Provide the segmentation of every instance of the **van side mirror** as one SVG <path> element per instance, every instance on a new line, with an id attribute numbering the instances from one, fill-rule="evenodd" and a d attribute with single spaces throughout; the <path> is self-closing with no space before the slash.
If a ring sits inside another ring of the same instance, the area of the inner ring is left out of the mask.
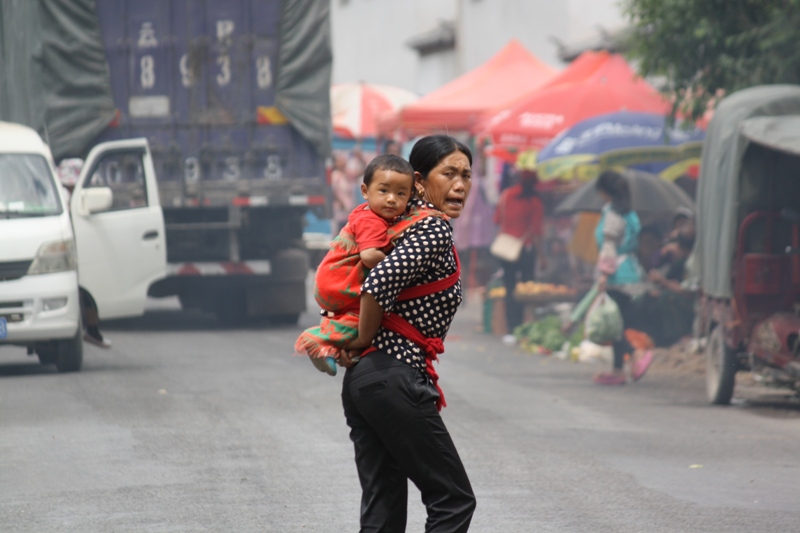
<path id="1" fill-rule="evenodd" d="M 82 215 L 88 215 L 93 213 L 105 211 L 111 208 L 113 201 L 113 193 L 111 189 L 107 187 L 94 187 L 81 190 L 80 203 L 80 210 Z"/>

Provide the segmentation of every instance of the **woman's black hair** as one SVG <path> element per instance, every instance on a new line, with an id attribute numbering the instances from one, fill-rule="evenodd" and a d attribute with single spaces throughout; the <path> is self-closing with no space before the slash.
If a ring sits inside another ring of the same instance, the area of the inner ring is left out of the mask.
<path id="1" fill-rule="evenodd" d="M 517 197 L 524 198 L 529 198 L 534 196 L 538 196 L 537 190 L 538 178 L 536 171 L 524 170 L 519 172 L 519 176 L 521 189 L 520 193 Z"/>
<path id="2" fill-rule="evenodd" d="M 457 151 L 459 151 L 466 155 L 471 166 L 472 164 L 472 155 L 470 149 L 463 143 L 454 138 L 447 135 L 430 135 L 422 138 L 415 143 L 410 153 L 409 160 L 415 172 L 419 172 L 423 180 L 427 179 L 429 172 L 439 164 L 443 158 Z"/>
<path id="3" fill-rule="evenodd" d="M 631 195 L 629 183 L 624 176 L 617 172 L 612 170 L 606 170 L 600 174 L 596 183 L 596 188 L 608 195 L 611 199 L 611 206 L 617 213 L 624 215 L 630 212 L 632 208 L 631 203 Z"/>
<path id="4" fill-rule="evenodd" d="M 382 170 L 393 171 L 401 174 L 405 174 L 412 177 L 412 192 L 414 188 L 413 181 L 414 171 L 408 161 L 398 156 L 391 154 L 381 154 L 372 159 L 364 171 L 363 182 L 366 186 L 370 186 L 375 171 Z"/>

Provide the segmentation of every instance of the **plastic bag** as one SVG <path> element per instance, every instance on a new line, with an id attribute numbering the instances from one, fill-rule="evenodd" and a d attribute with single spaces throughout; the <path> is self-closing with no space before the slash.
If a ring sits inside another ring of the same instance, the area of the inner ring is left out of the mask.
<path id="1" fill-rule="evenodd" d="M 618 306 L 615 301 L 604 292 L 598 295 L 588 311 L 585 326 L 585 333 L 588 340 L 596 344 L 605 345 L 612 343 L 621 338 L 623 331 L 623 322 L 621 313 Z"/>
<path id="2" fill-rule="evenodd" d="M 600 362 L 611 363 L 613 360 L 613 351 L 611 347 L 596 344 L 588 340 L 583 340 L 577 348 L 577 360 L 581 362 Z"/>

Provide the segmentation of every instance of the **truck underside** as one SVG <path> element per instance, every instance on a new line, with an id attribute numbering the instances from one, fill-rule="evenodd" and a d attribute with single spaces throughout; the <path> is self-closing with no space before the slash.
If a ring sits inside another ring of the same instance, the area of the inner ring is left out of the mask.
<path id="1" fill-rule="evenodd" d="M 227 207 L 164 208 L 168 247 L 169 276 L 150 287 L 149 295 L 157 297 L 177 295 L 185 308 L 198 308 L 215 313 L 221 321 L 232 323 L 254 318 L 269 318 L 283 322 L 294 322 L 305 309 L 305 286 L 309 263 L 302 237 L 304 207 L 242 207 L 231 205 Z"/>

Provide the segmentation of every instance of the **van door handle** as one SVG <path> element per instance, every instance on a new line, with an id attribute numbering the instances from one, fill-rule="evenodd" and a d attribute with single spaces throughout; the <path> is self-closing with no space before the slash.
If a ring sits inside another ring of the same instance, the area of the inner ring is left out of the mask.
<path id="1" fill-rule="evenodd" d="M 143 234 L 143 240 L 149 240 L 156 239 L 158 236 L 158 231 L 156 230 L 152 230 L 147 232 Z"/>

